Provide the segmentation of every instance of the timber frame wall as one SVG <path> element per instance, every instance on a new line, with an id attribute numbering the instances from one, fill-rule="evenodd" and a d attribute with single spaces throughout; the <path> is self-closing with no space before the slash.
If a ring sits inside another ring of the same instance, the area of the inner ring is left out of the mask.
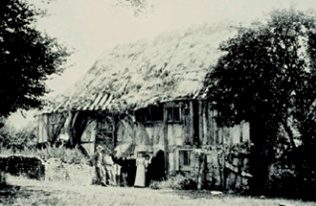
<path id="1" fill-rule="evenodd" d="M 159 150 L 163 150 L 165 155 L 165 174 L 170 175 L 180 172 L 191 172 L 197 160 L 193 152 L 197 150 L 202 150 L 219 147 L 225 144 L 227 145 L 234 144 L 249 140 L 249 125 L 246 123 L 229 128 L 225 127 L 218 127 L 215 120 L 216 112 L 212 108 L 211 104 L 204 100 L 182 100 L 180 101 L 174 101 L 166 102 L 160 105 L 163 114 L 160 121 L 143 121 L 141 122 L 152 140 L 154 149 L 153 150 L 154 155 Z M 161 131 L 159 136 L 163 136 L 163 142 L 157 140 L 157 133 L 151 131 L 155 129 Z M 138 117 L 136 112 L 136 119 L 144 120 L 145 118 Z"/>
<path id="2" fill-rule="evenodd" d="M 39 117 L 39 140 L 43 142 L 46 140 L 54 141 L 61 134 L 56 134 L 62 131 L 70 134 L 72 143 L 80 144 L 86 150 L 89 155 L 93 154 L 96 145 L 103 142 L 110 150 L 122 142 L 130 142 L 135 145 L 133 157 L 137 157 L 137 152 L 147 152 L 154 155 L 159 151 L 163 151 L 165 158 L 165 175 L 172 175 L 181 172 L 188 172 L 192 171 L 197 160 L 194 152 L 200 150 L 207 150 L 216 148 L 228 144 L 234 144 L 249 140 L 249 123 L 244 123 L 230 128 L 224 127 L 218 127 L 215 120 L 216 111 L 212 109 L 212 104 L 204 100 L 180 100 L 161 103 L 157 106 L 152 106 L 135 111 L 132 116 L 133 121 L 125 121 L 123 125 L 124 117 L 122 118 L 112 116 L 103 111 L 88 111 L 68 112 L 53 114 L 44 114 Z M 101 141 L 100 135 L 106 137 Z"/>

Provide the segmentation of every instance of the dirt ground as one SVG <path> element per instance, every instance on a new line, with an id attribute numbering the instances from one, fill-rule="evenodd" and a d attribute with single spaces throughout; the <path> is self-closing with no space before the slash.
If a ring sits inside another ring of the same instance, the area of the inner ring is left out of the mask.
<path id="1" fill-rule="evenodd" d="M 290 200 L 242 197 L 227 195 L 212 195 L 210 191 L 185 191 L 163 190 L 153 190 L 148 188 L 106 187 L 82 184 L 77 184 L 73 182 L 62 181 L 56 182 L 46 180 L 42 181 L 29 180 L 18 177 L 8 177 L 9 186 L 0 188 L 0 205 L 92 205 L 123 205 L 152 206 L 167 205 L 174 206 L 197 205 L 201 206 L 205 205 L 228 206 L 242 205 L 247 206 L 269 206 L 273 205 L 302 206 L 309 206 L 316 205 L 316 202 L 306 202 Z"/>

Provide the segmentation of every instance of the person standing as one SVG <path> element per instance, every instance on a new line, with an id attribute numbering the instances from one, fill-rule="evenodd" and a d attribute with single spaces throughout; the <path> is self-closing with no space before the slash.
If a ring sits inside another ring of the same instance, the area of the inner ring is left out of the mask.
<path id="1" fill-rule="evenodd" d="M 108 178 L 108 184 L 111 185 L 115 185 L 113 170 L 114 161 L 113 160 L 111 156 L 109 151 L 107 150 L 105 153 L 104 157 L 103 158 L 103 162 L 106 175 Z"/>
<path id="2" fill-rule="evenodd" d="M 139 152 L 138 157 L 136 160 L 136 167 L 137 167 L 136 171 L 136 175 L 134 185 L 134 187 L 145 187 L 146 183 L 145 176 L 146 178 L 146 161 L 142 153 L 140 153 Z"/>
<path id="3" fill-rule="evenodd" d="M 104 150 L 102 146 L 98 145 L 96 149 L 96 151 L 94 155 L 93 154 L 93 159 L 95 167 L 96 181 L 95 183 L 98 184 L 102 184 L 100 185 L 106 186 L 106 175 L 103 163 Z"/>
<path id="4" fill-rule="evenodd" d="M 146 155 L 145 158 L 145 186 L 148 187 L 150 186 L 150 182 L 152 178 L 151 175 L 152 177 L 152 171 L 153 173 L 151 165 L 151 157 L 150 155 Z"/>

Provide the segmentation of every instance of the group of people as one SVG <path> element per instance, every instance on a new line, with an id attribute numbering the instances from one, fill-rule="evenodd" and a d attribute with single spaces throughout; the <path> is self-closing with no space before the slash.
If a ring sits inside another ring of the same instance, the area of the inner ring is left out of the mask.
<path id="1" fill-rule="evenodd" d="M 96 147 L 96 151 L 92 158 L 95 169 L 95 178 L 93 182 L 97 184 L 105 186 L 112 185 L 118 185 L 118 183 L 123 186 L 145 187 L 149 186 L 151 170 L 151 160 L 150 156 L 143 153 L 138 153 L 136 160 L 133 158 L 123 158 L 117 159 L 112 157 L 110 151 L 105 149 L 100 145 Z"/>
<path id="2" fill-rule="evenodd" d="M 113 170 L 114 162 L 111 155 L 109 151 L 104 149 L 101 145 L 97 146 L 96 151 L 92 158 L 93 163 L 95 167 L 95 178 L 93 181 L 94 184 L 99 184 L 105 186 L 110 185 L 114 185 L 115 183 L 115 178 L 113 174 Z"/>

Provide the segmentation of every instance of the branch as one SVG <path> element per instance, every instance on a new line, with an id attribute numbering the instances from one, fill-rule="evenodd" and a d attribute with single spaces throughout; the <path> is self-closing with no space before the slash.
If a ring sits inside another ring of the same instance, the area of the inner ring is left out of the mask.
<path id="1" fill-rule="evenodd" d="M 22 110 L 20 110 L 20 115 L 21 113 L 22 117 L 26 119 L 26 116 Z"/>
<path id="2" fill-rule="evenodd" d="M 315 115 L 316 107 L 316 103 L 315 99 L 316 101 L 315 97 L 312 102 L 311 100 L 311 102 L 308 108 L 309 108 L 308 111 L 309 111 L 306 116 L 304 120 L 304 121 L 308 119 L 308 117 L 312 116 L 310 115 Z"/>
<path id="3" fill-rule="evenodd" d="M 289 137 L 291 145 L 293 148 L 296 148 L 296 145 L 294 141 L 294 136 L 292 131 L 290 127 L 287 123 L 286 121 L 282 121 L 282 124 L 285 130 Z"/>

